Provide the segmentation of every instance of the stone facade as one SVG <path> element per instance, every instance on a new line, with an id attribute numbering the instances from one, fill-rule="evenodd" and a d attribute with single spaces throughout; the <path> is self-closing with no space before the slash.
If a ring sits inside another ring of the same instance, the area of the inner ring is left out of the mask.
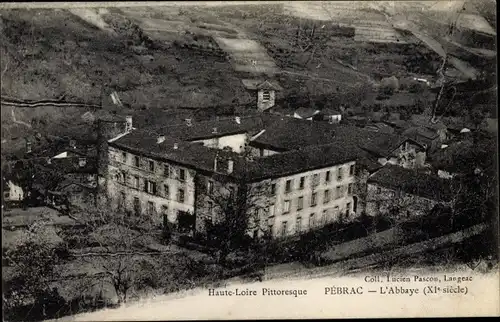
<path id="1" fill-rule="evenodd" d="M 169 222 L 174 224 L 178 223 L 179 212 L 194 215 L 195 195 L 194 178 L 195 174 L 193 170 L 171 163 L 156 160 L 122 150 L 115 147 L 109 147 L 109 156 L 107 193 L 112 206 L 116 208 L 123 207 L 123 209 L 134 213 L 151 215 L 156 222 L 164 222 L 166 216 Z"/>

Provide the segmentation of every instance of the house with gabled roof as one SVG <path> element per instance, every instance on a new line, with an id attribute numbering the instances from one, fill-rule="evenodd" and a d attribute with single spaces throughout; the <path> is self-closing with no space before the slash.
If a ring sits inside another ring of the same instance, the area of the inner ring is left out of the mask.
<path id="1" fill-rule="evenodd" d="M 271 108 L 275 105 L 276 97 L 276 93 L 283 90 L 281 86 L 275 81 L 268 80 L 254 79 L 243 79 L 242 82 L 245 88 L 250 91 L 255 95 L 256 106 L 258 111 L 265 111 Z"/>
<path id="2" fill-rule="evenodd" d="M 394 221 L 405 220 L 413 217 L 427 214 L 437 205 L 451 207 L 452 194 L 450 181 L 415 169 L 407 169 L 392 165 L 386 165 L 371 175 L 368 179 L 366 202 L 366 214 L 373 215 L 382 214 L 388 216 Z"/>

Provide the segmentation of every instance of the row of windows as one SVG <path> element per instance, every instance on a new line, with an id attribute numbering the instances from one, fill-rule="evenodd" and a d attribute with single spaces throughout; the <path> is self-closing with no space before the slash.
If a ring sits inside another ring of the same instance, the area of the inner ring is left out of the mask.
<path id="1" fill-rule="evenodd" d="M 170 189 L 168 184 L 164 184 L 161 193 L 156 182 L 147 179 L 143 179 L 143 191 L 153 195 L 157 195 L 163 197 L 167 199 L 173 199 L 176 197 L 177 202 L 184 203 L 185 201 L 185 190 L 181 188 L 178 189 L 176 196 L 172 197 L 171 194 Z M 132 187 L 136 189 L 141 190 L 141 186 L 140 184 L 142 180 L 139 176 L 134 175 L 132 178 Z M 127 184 L 127 178 L 125 174 L 117 174 L 117 181 L 123 184 Z"/>
<path id="2" fill-rule="evenodd" d="M 337 219 L 346 219 L 349 217 L 351 209 L 351 203 L 347 203 L 345 212 L 342 214 L 340 214 L 338 206 L 334 207 L 334 214 L 342 215 Z M 315 213 L 310 213 L 308 223 L 309 228 L 313 228 L 319 226 L 320 220 Z M 297 217 L 295 221 L 295 233 L 299 233 L 308 228 L 306 227 L 302 227 L 302 217 Z M 279 233 L 281 236 L 285 236 L 289 234 L 288 227 L 288 221 L 282 221 Z M 269 223 L 268 228 L 271 233 L 273 233 L 274 225 Z M 323 217 L 326 221 L 328 211 L 326 208 L 323 212 Z"/>
<path id="3" fill-rule="evenodd" d="M 314 187 L 319 185 L 321 180 L 321 174 L 316 172 L 311 178 L 311 185 Z M 285 184 L 285 193 L 291 192 L 294 188 L 294 179 L 288 179 Z M 327 184 L 332 181 L 332 171 L 329 170 L 324 173 L 324 183 Z M 343 167 L 339 167 L 336 172 L 337 181 L 341 181 L 344 177 L 344 172 Z M 299 177 L 298 190 L 303 190 L 305 187 L 306 176 L 304 176 L 300 178 Z M 271 190 L 273 195 L 276 194 L 277 187 L 276 183 L 271 183 Z M 349 168 L 349 176 L 353 176 L 355 171 L 355 166 L 351 165 Z"/>
<path id="4" fill-rule="evenodd" d="M 323 191 L 323 204 L 326 204 L 333 200 L 339 199 L 345 196 L 345 186 L 337 186 L 335 190 L 335 194 L 332 200 L 332 190 L 328 189 Z M 313 207 L 317 205 L 318 199 L 318 192 L 312 192 L 310 200 L 310 206 Z M 291 212 L 291 206 L 292 200 L 284 200 L 284 209 L 283 213 L 285 214 Z M 301 196 L 297 198 L 297 209 L 298 211 L 304 208 L 304 198 L 305 197 Z M 347 195 L 351 195 L 353 191 L 353 185 L 351 182 L 347 187 Z"/>
<path id="5" fill-rule="evenodd" d="M 133 210 L 136 215 L 138 215 L 142 213 L 142 208 L 140 199 L 138 197 L 134 197 L 133 202 Z M 156 206 L 155 202 L 151 201 L 147 201 L 147 214 L 152 215 L 157 215 Z M 120 200 L 119 205 L 125 209 L 126 207 L 126 196 L 125 192 L 121 192 Z M 168 206 L 166 205 L 162 205 L 161 208 L 161 214 L 165 216 L 168 214 Z"/>
<path id="6" fill-rule="evenodd" d="M 186 179 L 186 169 L 178 169 L 178 174 L 179 175 L 175 176 L 175 169 L 171 167 L 171 166 L 167 164 L 163 164 L 163 175 L 166 177 L 174 177 L 179 180 L 184 182 Z M 152 160 L 148 160 L 147 166 L 148 165 L 147 169 L 151 172 L 155 172 L 159 162 Z M 141 157 L 133 155 L 133 161 L 132 165 L 138 168 L 141 168 Z M 123 163 L 128 164 L 128 153 L 122 151 L 122 159 Z"/>

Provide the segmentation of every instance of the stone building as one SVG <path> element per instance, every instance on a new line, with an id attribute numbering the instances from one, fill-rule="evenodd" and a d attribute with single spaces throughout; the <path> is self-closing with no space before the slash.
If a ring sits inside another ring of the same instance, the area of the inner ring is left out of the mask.
<path id="1" fill-rule="evenodd" d="M 366 202 L 366 213 L 369 215 L 384 214 L 397 221 L 427 214 L 437 205 L 450 206 L 452 196 L 449 179 L 447 180 L 420 172 L 413 169 L 407 169 L 392 165 L 387 165 L 371 175 L 368 179 Z"/>
<path id="2" fill-rule="evenodd" d="M 257 114 L 244 117 L 236 117 L 198 122 L 188 119 L 180 124 L 129 130 L 108 141 L 107 190 L 110 204 L 132 213 L 153 216 L 160 225 L 170 223 L 181 231 L 203 232 L 208 222 L 215 223 L 227 218 L 228 213 L 245 217 L 249 235 L 258 237 L 267 232 L 276 237 L 292 235 L 336 221 L 351 221 L 364 210 L 367 177 L 389 161 L 407 167 L 415 166 L 414 162 L 405 163 L 399 159 L 417 151 L 419 145 L 404 137 L 366 131 L 356 127 L 304 120 L 271 114 Z"/>

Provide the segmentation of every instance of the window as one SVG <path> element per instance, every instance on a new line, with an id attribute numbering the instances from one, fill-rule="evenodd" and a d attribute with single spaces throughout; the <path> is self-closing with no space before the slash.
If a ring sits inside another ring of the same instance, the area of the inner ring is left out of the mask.
<path id="1" fill-rule="evenodd" d="M 155 170 L 155 162 L 151 160 L 149 162 L 149 171 L 154 172 Z"/>
<path id="2" fill-rule="evenodd" d="M 185 199 L 185 194 L 183 189 L 178 189 L 177 201 L 181 203 L 184 203 Z"/>
<path id="3" fill-rule="evenodd" d="M 139 177 L 138 176 L 134 176 L 134 187 L 137 189 L 139 189 L 140 183 Z"/>
<path id="4" fill-rule="evenodd" d="M 134 164 L 136 167 L 140 167 L 140 160 L 139 156 L 135 156 L 134 159 Z"/>
<path id="5" fill-rule="evenodd" d="M 350 183 L 348 185 L 348 195 L 351 195 L 353 192 L 353 185 L 354 184 Z"/>
<path id="6" fill-rule="evenodd" d="M 186 177 L 186 171 L 183 169 L 179 169 L 179 180 L 181 181 L 185 181 Z"/>
<path id="7" fill-rule="evenodd" d="M 334 209 L 334 218 L 338 220 L 339 218 L 338 219 L 339 215 L 339 206 L 335 206 Z"/>
<path id="8" fill-rule="evenodd" d="M 292 180 L 287 180 L 286 183 L 285 192 L 287 193 L 291 192 L 292 188 Z"/>
<path id="9" fill-rule="evenodd" d="M 350 165 L 349 171 L 349 175 L 352 176 L 355 174 L 355 165 L 353 164 L 354 165 Z"/>
<path id="10" fill-rule="evenodd" d="M 316 214 L 312 213 L 309 218 L 309 227 L 311 228 L 315 227 L 315 215 Z"/>
<path id="11" fill-rule="evenodd" d="M 165 177 L 169 177 L 170 175 L 170 166 L 168 164 L 164 164 L 164 175 Z"/>
<path id="12" fill-rule="evenodd" d="M 134 211 L 136 215 L 139 215 L 141 212 L 141 208 L 140 199 L 138 197 L 134 197 Z"/>
<path id="13" fill-rule="evenodd" d="M 164 186 L 164 194 L 165 198 L 169 199 L 170 195 L 169 187 L 166 183 Z"/>
<path id="14" fill-rule="evenodd" d="M 286 200 L 284 203 L 284 212 L 285 214 L 290 212 L 290 200 Z"/>
<path id="15" fill-rule="evenodd" d="M 324 191 L 324 198 L 323 203 L 325 204 L 329 202 L 330 202 L 330 189 L 329 191 L 328 189 Z"/>
<path id="16" fill-rule="evenodd" d="M 300 233 L 302 229 L 301 225 L 302 221 L 301 217 L 298 217 L 296 220 L 296 226 L 295 224 L 296 232 L 299 233 Z"/>
<path id="17" fill-rule="evenodd" d="M 150 215 L 154 215 L 155 213 L 155 203 L 151 201 L 148 201 L 148 214 Z"/>
<path id="18" fill-rule="evenodd" d="M 313 187 L 317 186 L 318 184 L 319 186 L 319 174 L 314 174 L 313 176 L 312 183 Z"/>
<path id="19" fill-rule="evenodd" d="M 301 177 L 300 180 L 299 188 L 300 190 L 304 189 L 305 183 L 305 177 Z"/>
<path id="20" fill-rule="evenodd" d="M 268 232 L 270 236 L 273 236 L 273 228 L 274 228 L 273 224 L 269 224 L 268 227 Z"/>
<path id="21" fill-rule="evenodd" d="M 233 187 L 229 187 L 229 194 L 230 200 L 233 200 L 236 196 L 236 189 Z"/>
<path id="22" fill-rule="evenodd" d="M 302 196 L 298 198 L 297 205 L 297 210 L 299 210 L 303 209 L 303 198 Z"/>
<path id="23" fill-rule="evenodd" d="M 340 180 L 338 181 L 342 180 L 343 176 L 343 169 L 344 168 L 340 167 L 339 166 L 337 176 L 337 180 Z"/>
<path id="24" fill-rule="evenodd" d="M 83 167 L 85 166 L 87 162 L 86 158 L 79 158 L 79 167 Z"/>
<path id="25" fill-rule="evenodd" d="M 168 215 L 168 206 L 166 205 L 162 205 L 162 215 Z"/>
<path id="26" fill-rule="evenodd" d="M 349 203 L 351 202 L 347 203 L 346 208 L 346 212 L 347 214 L 350 213 L 351 207 L 351 203 Z"/>
<path id="27" fill-rule="evenodd" d="M 312 193 L 311 198 L 311 206 L 316 206 L 317 202 L 317 193 Z"/>
<path id="28" fill-rule="evenodd" d="M 123 163 L 127 163 L 127 153 L 126 152 L 122 152 L 122 159 Z"/>
<path id="29" fill-rule="evenodd" d="M 336 189 L 336 199 L 338 199 L 342 197 L 342 188 L 341 186 L 337 186 Z"/>
<path id="30" fill-rule="evenodd" d="M 377 187 L 376 190 L 377 194 L 381 194 L 382 192 L 382 191 L 381 187 Z"/>
<path id="31" fill-rule="evenodd" d="M 271 95 L 270 91 L 263 91 L 262 94 L 262 100 L 263 102 L 267 102 L 270 101 L 271 97 Z"/>
<path id="32" fill-rule="evenodd" d="M 281 230 L 281 234 L 282 236 L 286 236 L 287 234 L 287 223 L 288 222 L 284 221 L 283 220 Z"/>
<path id="33" fill-rule="evenodd" d="M 331 177 L 331 173 L 330 171 L 326 171 L 325 177 L 325 181 L 326 183 L 330 182 Z"/>
<path id="34" fill-rule="evenodd" d="M 213 190 L 214 186 L 213 185 L 213 181 L 209 180 L 207 182 L 207 193 L 209 194 L 213 194 Z"/>
<path id="35" fill-rule="evenodd" d="M 212 219 L 214 208 L 214 202 L 210 201 L 208 203 L 208 213 Z"/>
<path id="36" fill-rule="evenodd" d="M 276 194 L 276 183 L 272 183 L 271 186 L 271 194 L 274 195 Z"/>
<path id="37" fill-rule="evenodd" d="M 146 180 L 145 185 L 145 191 L 148 193 L 152 194 L 156 194 L 156 183 L 148 180 Z"/>
<path id="38" fill-rule="evenodd" d="M 126 193 L 122 191 L 123 192 L 120 192 L 119 208 L 124 209 L 125 209 L 126 201 Z"/>

